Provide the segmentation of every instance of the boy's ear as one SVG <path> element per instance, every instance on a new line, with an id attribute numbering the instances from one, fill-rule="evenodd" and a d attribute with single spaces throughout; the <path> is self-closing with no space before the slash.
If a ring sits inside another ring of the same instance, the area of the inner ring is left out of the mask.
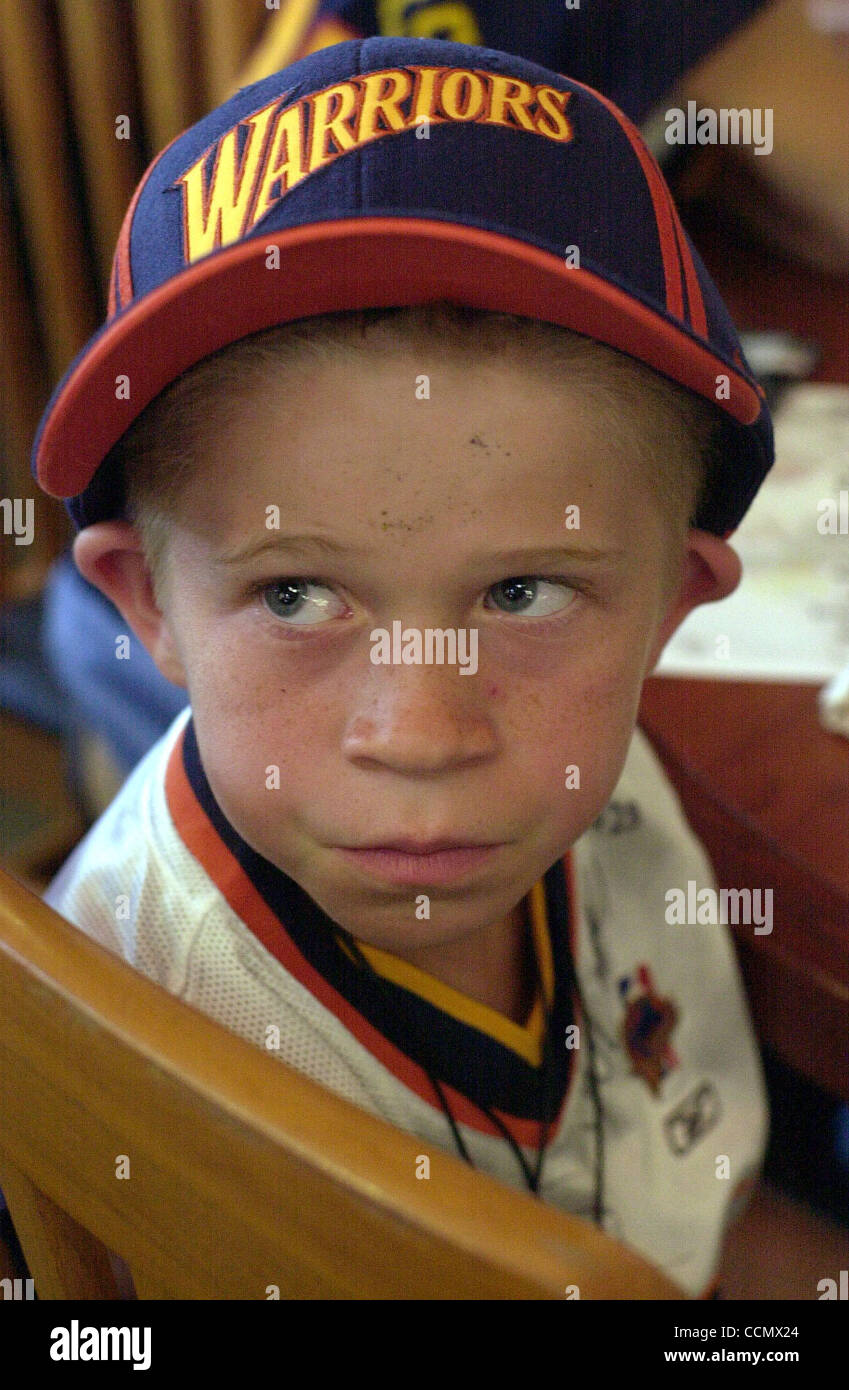
<path id="1" fill-rule="evenodd" d="M 682 561 L 679 581 L 668 603 L 666 611 L 651 648 L 645 673 L 650 674 L 659 659 L 665 645 L 689 613 L 700 604 L 718 601 L 730 595 L 738 586 L 742 573 L 742 565 L 738 555 L 727 542 L 708 532 L 691 529 L 688 534 L 685 551 Z"/>
<path id="2" fill-rule="evenodd" d="M 174 684 L 187 689 L 186 675 L 169 618 L 157 605 L 151 572 L 144 554 L 139 533 L 129 522 L 117 520 L 97 523 L 80 531 L 73 544 L 73 558 L 80 572 L 114 604 L 150 654 L 161 673 Z"/>

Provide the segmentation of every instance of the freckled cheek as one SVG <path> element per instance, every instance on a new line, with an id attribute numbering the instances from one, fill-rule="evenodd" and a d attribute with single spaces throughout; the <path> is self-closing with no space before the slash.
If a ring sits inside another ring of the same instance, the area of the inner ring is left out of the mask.
<path id="1" fill-rule="evenodd" d="M 581 832 L 601 812 L 618 780 L 632 733 L 636 698 L 633 682 L 622 672 L 603 674 L 595 673 L 593 680 L 573 681 L 566 677 L 546 684 L 546 689 L 526 689 L 510 716 L 507 740 L 513 740 L 521 778 L 532 803 L 537 801 L 541 814 L 554 819 L 564 833 Z"/>
<path id="2" fill-rule="evenodd" d="M 330 699 L 273 660 L 207 671 L 208 679 L 199 685 L 192 705 L 203 763 L 213 791 L 227 818 L 249 839 L 256 839 L 252 832 L 273 823 L 279 826 L 286 818 L 289 808 L 312 802 L 320 795 L 319 778 L 339 716 Z"/>

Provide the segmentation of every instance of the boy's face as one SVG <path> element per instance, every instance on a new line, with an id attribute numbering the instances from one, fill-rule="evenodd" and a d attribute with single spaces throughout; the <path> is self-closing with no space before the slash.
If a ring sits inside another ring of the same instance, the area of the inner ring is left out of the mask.
<path id="1" fill-rule="evenodd" d="M 633 730 L 642 682 L 683 611 L 669 616 L 669 531 L 636 455 L 624 457 L 582 393 L 513 361 L 467 363 L 431 350 L 332 361 L 298 374 L 271 369 L 261 386 L 232 404 L 188 492 L 171 544 L 168 595 L 158 639 L 147 642 L 165 673 L 188 687 L 203 765 L 222 812 L 250 845 L 291 877 L 335 920 L 359 938 L 400 954 L 447 945 L 505 920 L 532 885 L 602 811 L 619 777 Z M 390 881 L 341 850 L 405 838 L 497 844 L 478 864 L 440 883 L 424 861 L 411 882 Z M 458 630 L 469 674 L 458 664 L 375 664 L 373 633 L 408 629 Z M 429 918 L 415 908 L 421 893 L 430 898 Z M 471 664 L 471 629 L 477 632 L 477 670 Z M 279 508 L 279 531 L 266 525 L 272 507 Z"/>

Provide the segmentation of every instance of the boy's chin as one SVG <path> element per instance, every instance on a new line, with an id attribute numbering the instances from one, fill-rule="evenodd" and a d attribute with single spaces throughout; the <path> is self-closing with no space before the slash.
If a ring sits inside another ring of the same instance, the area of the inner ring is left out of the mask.
<path id="1" fill-rule="evenodd" d="M 435 947 L 450 946 L 504 919 L 515 907 L 515 903 L 493 904 L 491 895 L 477 894 L 467 889 L 461 899 L 456 890 L 450 897 L 445 891 L 423 885 L 391 888 L 385 887 L 379 893 L 365 894 L 369 901 L 354 904 L 350 890 L 340 892 L 317 890 L 307 882 L 300 885 L 331 921 L 359 941 L 395 954 Z"/>

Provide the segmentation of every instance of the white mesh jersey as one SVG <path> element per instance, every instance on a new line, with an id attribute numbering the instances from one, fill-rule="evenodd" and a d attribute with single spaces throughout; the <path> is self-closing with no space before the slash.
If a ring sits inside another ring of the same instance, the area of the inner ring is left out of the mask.
<path id="1" fill-rule="evenodd" d="M 694 1297 L 711 1287 L 725 1229 L 757 1175 L 766 1138 L 767 1110 L 759 1059 L 727 926 L 667 924 L 667 890 L 714 886 L 710 867 L 646 738 L 636 731 L 617 789 L 605 814 L 535 886 L 528 898 L 549 1021 L 546 1063 L 510 1043 L 512 1024 L 492 1027 L 494 1014 L 437 985 L 427 994 L 365 971 L 339 944 L 331 922 L 296 884 L 250 849 L 223 817 L 205 780 L 188 708 L 147 755 L 53 880 L 44 898 L 66 918 L 172 993 L 352 1102 L 421 1138 L 423 1144 L 454 1151 L 452 1133 L 429 1074 L 438 1076 L 474 1165 L 514 1186 L 526 1185 L 515 1154 L 489 1116 L 493 1110 L 509 1128 L 531 1168 L 544 1141 L 541 1198 L 585 1218 L 601 1205 L 604 1228 L 648 1257 Z M 573 961 L 584 1009 L 573 987 Z"/>

